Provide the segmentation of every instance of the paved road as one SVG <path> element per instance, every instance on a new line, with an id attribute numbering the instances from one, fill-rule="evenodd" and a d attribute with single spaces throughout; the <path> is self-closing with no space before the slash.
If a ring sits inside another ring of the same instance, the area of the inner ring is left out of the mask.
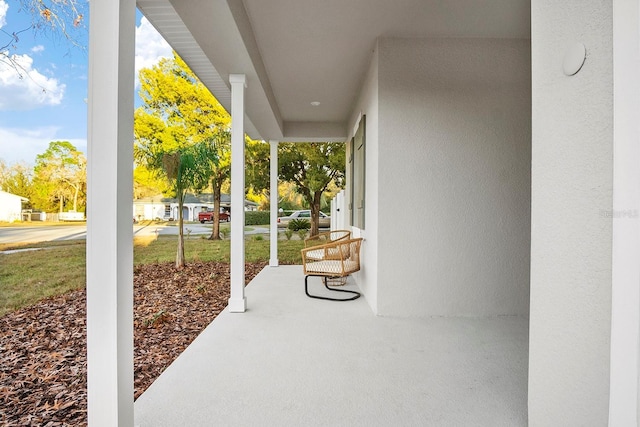
<path id="1" fill-rule="evenodd" d="M 82 239 L 86 238 L 86 226 L 59 226 L 47 227 L 44 226 L 40 227 L 0 227 L 0 243 L 36 242 L 47 241 L 69 240 L 74 239 Z"/>
<path id="2" fill-rule="evenodd" d="M 68 226 L 53 226 L 49 227 L 45 226 L 35 227 L 0 227 L 0 243 L 8 243 L 54 241 L 78 239 L 86 239 L 86 225 L 70 225 Z M 152 235 L 156 234 L 163 235 L 178 235 L 178 227 L 174 226 L 156 225 L 134 225 L 134 235 L 139 236 Z M 211 234 L 211 224 L 185 224 L 185 235 L 189 229 L 192 235 Z M 255 228 L 251 231 L 247 231 L 246 234 L 265 233 L 270 231 L 266 228 Z"/>

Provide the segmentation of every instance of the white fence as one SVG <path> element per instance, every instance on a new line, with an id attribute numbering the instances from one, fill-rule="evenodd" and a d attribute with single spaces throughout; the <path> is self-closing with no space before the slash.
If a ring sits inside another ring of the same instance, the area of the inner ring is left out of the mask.
<path id="1" fill-rule="evenodd" d="M 346 191 L 342 190 L 332 199 L 331 204 L 331 230 L 343 230 L 348 222 L 346 220 L 347 209 L 345 207 L 345 192 Z"/>

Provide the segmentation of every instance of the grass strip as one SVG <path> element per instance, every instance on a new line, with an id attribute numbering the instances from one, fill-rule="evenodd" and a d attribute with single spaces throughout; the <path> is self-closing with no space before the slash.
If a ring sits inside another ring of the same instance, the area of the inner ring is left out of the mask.
<path id="1" fill-rule="evenodd" d="M 40 300 L 84 287 L 86 283 L 86 243 L 83 239 L 74 241 L 44 242 L 37 244 L 12 244 L 1 250 L 35 248 L 45 248 L 40 250 L 0 255 L 0 316 L 15 310 L 35 303 Z M 134 239 L 134 265 L 140 265 L 175 261 L 177 245 L 177 236 L 158 236 L 160 237 L 138 238 Z M 185 255 L 187 262 L 209 261 L 230 262 L 230 240 L 214 241 L 198 236 L 185 237 Z M 245 241 L 245 262 L 269 261 L 270 243 L 268 237 L 261 241 L 253 236 Z M 304 246 L 301 240 L 281 240 L 278 244 L 278 256 L 281 264 L 300 264 L 300 249 Z"/>

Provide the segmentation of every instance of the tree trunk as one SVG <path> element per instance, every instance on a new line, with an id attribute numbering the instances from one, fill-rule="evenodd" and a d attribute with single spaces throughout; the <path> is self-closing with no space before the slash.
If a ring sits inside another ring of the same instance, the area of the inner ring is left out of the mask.
<path id="1" fill-rule="evenodd" d="M 79 186 L 74 186 L 74 208 L 74 212 L 77 212 L 77 202 L 79 190 Z"/>
<path id="2" fill-rule="evenodd" d="M 178 196 L 178 226 L 179 234 L 177 250 L 176 259 L 176 269 L 181 270 L 184 268 L 185 264 L 184 243 L 183 222 L 183 212 L 184 194 L 181 194 L 182 192 Z"/>
<path id="3" fill-rule="evenodd" d="M 310 236 L 315 236 L 319 234 L 319 218 L 320 206 L 322 191 L 316 191 L 313 195 L 313 200 L 310 207 L 311 213 L 311 225 Z"/>
<path id="4" fill-rule="evenodd" d="M 220 204 L 221 194 L 222 176 L 218 176 L 213 179 L 212 187 L 213 185 L 213 202 L 214 200 L 213 223 L 212 234 L 210 235 L 209 240 L 220 240 L 220 236 L 219 232 L 220 228 L 219 224 Z"/>

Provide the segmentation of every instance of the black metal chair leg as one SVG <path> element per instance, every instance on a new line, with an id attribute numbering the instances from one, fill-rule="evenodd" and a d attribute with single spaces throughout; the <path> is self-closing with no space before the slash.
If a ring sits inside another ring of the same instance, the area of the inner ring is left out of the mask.
<path id="1" fill-rule="evenodd" d="M 354 300 L 360 297 L 361 295 L 359 292 L 355 291 L 341 289 L 337 289 L 329 287 L 327 283 L 327 276 L 322 276 L 306 275 L 305 278 L 305 292 L 307 296 L 312 298 L 319 299 L 335 301 L 349 301 Z M 323 281 L 326 288 L 331 291 L 338 292 L 346 293 L 352 295 L 351 297 L 347 298 L 334 298 L 312 295 L 308 291 L 308 277 L 319 277 L 323 278 Z"/>

